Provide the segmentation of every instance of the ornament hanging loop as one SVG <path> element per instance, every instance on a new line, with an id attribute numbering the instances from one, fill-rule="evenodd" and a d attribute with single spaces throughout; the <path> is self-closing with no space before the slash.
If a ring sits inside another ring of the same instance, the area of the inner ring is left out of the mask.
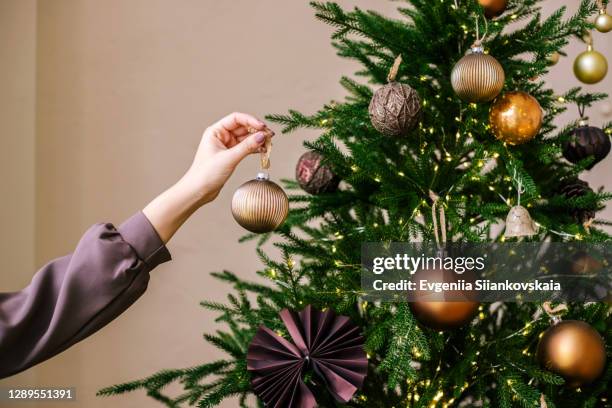
<path id="1" fill-rule="evenodd" d="M 569 310 L 566 304 L 562 303 L 553 308 L 550 301 L 545 301 L 541 306 L 544 312 L 549 316 L 553 323 L 553 325 L 560 323 L 562 319 L 561 320 L 560 314 L 563 312 Z"/>
<path id="2" fill-rule="evenodd" d="M 485 30 L 481 38 L 480 34 L 479 21 L 479 17 L 477 14 L 475 17 L 475 21 L 476 37 L 474 43 L 472 44 L 472 48 L 482 48 L 482 44 L 488 33 L 488 23 L 486 17 L 484 20 L 485 26 Z"/>
<path id="3" fill-rule="evenodd" d="M 265 170 L 269 169 L 270 165 L 270 158 L 272 147 L 272 142 L 271 140 L 274 133 L 266 127 L 263 132 L 264 132 L 265 140 L 263 145 L 260 149 L 260 161 L 261 169 Z M 246 130 L 251 134 L 256 133 L 257 129 L 250 127 Z"/>
<path id="4" fill-rule="evenodd" d="M 396 58 L 392 67 L 389 72 L 387 77 L 387 81 L 390 83 L 395 81 L 398 73 L 399 72 L 399 68 L 403 60 L 401 54 L 396 57 Z"/>
<path id="5" fill-rule="evenodd" d="M 447 242 L 447 232 L 446 227 L 445 212 L 443 204 L 439 204 L 440 198 L 437 194 L 430 190 L 429 192 L 429 196 L 432 201 L 432 218 L 434 234 L 435 239 L 438 250 L 442 250 Z M 441 241 L 438 232 L 438 217 L 435 210 L 439 207 L 439 219 L 440 223 Z"/>

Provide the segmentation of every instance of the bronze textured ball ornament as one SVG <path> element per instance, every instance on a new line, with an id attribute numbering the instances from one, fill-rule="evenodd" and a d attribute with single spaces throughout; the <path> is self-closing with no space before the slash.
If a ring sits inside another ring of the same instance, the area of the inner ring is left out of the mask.
<path id="1" fill-rule="evenodd" d="M 503 87 L 505 79 L 505 73 L 500 63 L 493 57 L 483 52 L 483 48 L 475 45 L 468 54 L 461 58 L 453 68 L 451 75 L 451 82 L 454 92 L 463 100 L 469 102 L 487 102 L 493 100 L 501 91 Z"/>
<path id="2" fill-rule="evenodd" d="M 576 77 L 582 82 L 588 84 L 594 84 L 599 82 L 606 76 L 608 69 L 607 59 L 599 52 L 593 49 L 592 45 L 588 45 L 587 51 L 583 52 L 576 57 L 573 68 Z"/>
<path id="3" fill-rule="evenodd" d="M 507 6 L 507 0 L 479 0 L 479 4 L 483 7 L 484 11 L 486 17 L 490 19 L 498 16 L 502 14 L 505 10 Z"/>
<path id="4" fill-rule="evenodd" d="M 599 333 L 588 324 L 582 321 L 568 320 L 554 325 L 545 332 L 538 345 L 537 356 L 539 363 L 548 370 L 558 374 L 565 378 L 567 386 L 574 388 L 589 384 L 595 380 L 602 374 L 606 361 L 606 353 L 603 339 Z"/>
<path id="5" fill-rule="evenodd" d="M 520 91 L 513 91 L 504 94 L 496 99 L 491 108 L 489 114 L 489 120 L 492 131 L 496 138 L 510 145 L 519 145 L 527 142 L 533 139 L 539 131 L 542 124 L 543 116 L 543 112 L 537 100 L 527 93 Z"/>
<path id="6" fill-rule="evenodd" d="M 418 289 L 413 293 L 414 298 L 409 298 L 409 304 L 412 312 L 417 320 L 422 324 L 434 330 L 451 330 L 462 326 L 470 322 L 476 314 L 480 303 L 476 301 L 471 300 L 467 294 L 460 291 L 450 291 L 438 292 Z M 467 280 L 467 279 L 474 280 L 473 276 L 467 274 L 457 275 L 453 270 L 441 269 L 433 269 L 429 270 L 419 270 L 413 276 L 412 280 L 419 288 L 421 280 L 426 280 L 430 283 L 447 283 L 456 282 L 460 279 Z"/>
<path id="7" fill-rule="evenodd" d="M 372 125 L 380 132 L 388 136 L 398 136 L 404 134 L 411 129 L 417 124 L 420 117 L 421 108 L 420 99 L 416 91 L 408 85 L 401 83 L 392 81 L 378 89 L 374 94 L 369 106 L 369 113 Z"/>
<path id="8" fill-rule="evenodd" d="M 234 194 L 231 207 L 233 215 L 238 224 L 249 231 L 256 233 L 260 233 L 271 232 L 280 226 L 285 220 L 288 214 L 289 206 L 288 197 L 281 187 L 269 180 L 268 175 L 264 173 L 259 173 L 256 179 L 246 182 L 237 189 Z"/>
<path id="9" fill-rule="evenodd" d="M 612 15 L 611 17 L 608 13 L 607 15 L 606 9 L 601 9 L 598 15 L 595 20 L 595 27 L 599 32 L 606 33 L 612 30 Z"/>

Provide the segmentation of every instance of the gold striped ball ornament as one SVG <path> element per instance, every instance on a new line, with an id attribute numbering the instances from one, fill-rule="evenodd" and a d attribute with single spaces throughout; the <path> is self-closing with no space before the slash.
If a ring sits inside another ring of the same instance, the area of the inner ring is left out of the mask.
<path id="1" fill-rule="evenodd" d="M 270 181 L 267 173 L 258 173 L 256 178 L 245 183 L 236 190 L 233 196 L 231 209 L 235 220 L 244 228 L 254 233 L 260 233 L 271 232 L 280 226 L 285 220 L 288 214 L 289 206 L 288 198 L 283 189 L 274 182 Z"/>
<path id="2" fill-rule="evenodd" d="M 542 124 L 543 116 L 543 112 L 541 107 L 537 100 L 532 96 L 525 92 L 519 91 L 512 91 L 504 94 L 496 99 L 491 108 L 489 114 L 489 120 L 492 131 L 496 138 L 510 145 L 519 145 L 527 142 L 533 139 L 539 131 Z"/>
<path id="3" fill-rule="evenodd" d="M 451 73 L 451 84 L 456 94 L 463 100 L 467 102 L 485 102 L 493 100 L 501 91 L 503 87 L 505 79 L 505 73 L 500 63 L 493 57 L 485 53 L 481 45 L 474 45 L 469 53 L 460 59 L 454 67 Z"/>

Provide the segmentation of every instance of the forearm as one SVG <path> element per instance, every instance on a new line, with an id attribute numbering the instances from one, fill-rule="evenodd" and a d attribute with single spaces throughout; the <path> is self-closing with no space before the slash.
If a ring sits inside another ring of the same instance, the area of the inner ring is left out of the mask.
<path id="1" fill-rule="evenodd" d="M 167 243 L 188 218 L 204 203 L 203 198 L 201 194 L 194 193 L 192 189 L 188 184 L 184 177 L 177 183 L 152 200 L 142 211 L 157 232 L 163 242 Z"/>

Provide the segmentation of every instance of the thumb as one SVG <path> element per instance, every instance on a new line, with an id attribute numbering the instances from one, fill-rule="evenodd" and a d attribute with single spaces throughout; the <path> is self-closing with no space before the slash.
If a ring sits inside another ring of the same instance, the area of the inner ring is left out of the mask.
<path id="1" fill-rule="evenodd" d="M 228 156 L 234 165 L 236 165 L 247 156 L 250 154 L 258 152 L 260 147 L 264 144 L 265 138 L 266 138 L 265 133 L 260 131 L 251 135 L 243 140 L 238 144 L 233 147 L 227 151 Z"/>

